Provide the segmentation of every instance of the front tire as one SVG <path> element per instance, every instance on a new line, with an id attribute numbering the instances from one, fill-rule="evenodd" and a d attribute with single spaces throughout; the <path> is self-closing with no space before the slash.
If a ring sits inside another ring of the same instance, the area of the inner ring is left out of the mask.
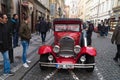
<path id="1" fill-rule="evenodd" d="M 95 60 L 94 56 L 86 55 L 86 64 L 96 63 L 95 62 Z M 86 71 L 89 72 L 93 72 L 94 71 L 94 67 L 95 67 L 93 64 L 93 68 L 87 68 Z"/>

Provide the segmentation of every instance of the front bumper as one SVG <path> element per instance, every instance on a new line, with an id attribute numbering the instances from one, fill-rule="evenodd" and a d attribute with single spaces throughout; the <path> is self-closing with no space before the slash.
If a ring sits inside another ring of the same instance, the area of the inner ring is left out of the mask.
<path id="1" fill-rule="evenodd" d="M 42 66 L 49 67 L 55 67 L 59 69 L 60 68 L 64 69 L 68 69 L 81 68 L 94 68 L 95 64 L 96 63 L 86 64 L 71 64 L 65 63 L 67 64 L 61 63 L 48 63 L 44 62 L 40 62 L 38 63 Z"/>

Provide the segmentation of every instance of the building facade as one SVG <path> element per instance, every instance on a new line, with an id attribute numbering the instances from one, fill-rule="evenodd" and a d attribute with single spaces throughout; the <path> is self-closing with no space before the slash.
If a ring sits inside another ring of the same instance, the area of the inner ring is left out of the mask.
<path id="1" fill-rule="evenodd" d="M 50 12 L 51 20 L 53 20 L 55 18 L 64 17 L 64 9 L 65 1 L 63 0 L 50 0 Z"/>
<path id="2" fill-rule="evenodd" d="M 32 32 L 35 32 L 35 25 L 37 21 L 39 18 L 40 17 L 45 17 L 47 20 L 50 16 L 50 15 L 49 4 L 50 6 L 49 0 L 0 0 L 0 10 L 2 13 L 6 13 L 8 16 L 9 20 L 11 19 L 13 14 L 17 13 L 19 16 L 20 20 L 20 24 L 22 23 L 24 15 L 28 15 L 30 19 L 30 23 L 29 25 L 31 29 Z"/>
<path id="3" fill-rule="evenodd" d="M 79 0 L 78 5 L 78 18 L 83 19 L 81 20 L 85 21 L 85 0 Z"/>
<path id="4" fill-rule="evenodd" d="M 70 6 L 69 5 L 65 5 L 64 10 L 64 16 L 65 18 L 69 18 Z"/>
<path id="5" fill-rule="evenodd" d="M 100 23 L 101 20 L 110 19 L 111 17 L 112 15 L 113 17 L 113 8 L 115 0 L 83 0 L 85 1 L 80 0 L 80 3 L 78 4 L 82 4 L 78 7 L 80 8 L 79 12 L 80 10 L 79 15 L 79 17 L 83 19 L 85 21 L 92 21 L 95 25 L 96 27 L 99 21 Z"/>
<path id="6" fill-rule="evenodd" d="M 80 1 L 78 0 L 71 0 L 70 3 L 70 8 L 69 17 L 72 18 L 77 18 L 78 16 L 78 5 L 75 5 Z"/>
<path id="7" fill-rule="evenodd" d="M 92 14 L 89 16 L 89 20 L 93 21 L 97 27 L 98 22 L 102 21 L 100 20 L 110 19 L 112 15 L 113 1 L 115 0 L 89 0 L 92 2 L 90 4 L 92 5 L 87 7 L 91 8 L 89 10 L 89 12 Z M 88 9 L 85 10 L 88 11 Z"/>

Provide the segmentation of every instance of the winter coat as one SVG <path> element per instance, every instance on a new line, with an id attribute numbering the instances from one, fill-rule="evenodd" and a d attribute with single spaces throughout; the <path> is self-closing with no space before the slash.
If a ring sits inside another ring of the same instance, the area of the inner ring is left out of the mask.
<path id="1" fill-rule="evenodd" d="M 0 23 L 0 52 L 3 52 L 8 50 L 10 46 L 8 45 L 10 45 L 9 42 L 10 40 L 9 39 L 10 33 L 9 35 L 9 30 L 7 24 L 4 24 Z"/>
<path id="2" fill-rule="evenodd" d="M 40 32 L 47 32 L 48 29 L 47 24 L 44 20 L 41 20 L 40 23 L 39 28 Z"/>
<path id="3" fill-rule="evenodd" d="M 101 32 L 105 32 L 105 25 L 103 24 L 101 24 Z"/>
<path id="4" fill-rule="evenodd" d="M 20 28 L 19 33 L 20 36 L 22 41 L 23 40 L 29 41 L 31 38 L 31 33 L 30 28 L 29 28 L 27 23 L 23 22 Z"/>
<path id="5" fill-rule="evenodd" d="M 98 32 L 102 31 L 101 30 L 101 24 L 98 24 Z"/>
<path id="6" fill-rule="evenodd" d="M 107 23 L 105 26 L 105 32 L 108 32 L 109 28 L 109 25 Z"/>
<path id="7" fill-rule="evenodd" d="M 114 43 L 114 40 L 117 45 L 120 45 L 120 24 L 119 22 L 115 29 L 111 39 L 111 42 Z"/>
<path id="8" fill-rule="evenodd" d="M 12 18 L 10 24 L 11 29 L 13 34 L 16 32 L 19 32 L 19 24 L 18 20 Z"/>

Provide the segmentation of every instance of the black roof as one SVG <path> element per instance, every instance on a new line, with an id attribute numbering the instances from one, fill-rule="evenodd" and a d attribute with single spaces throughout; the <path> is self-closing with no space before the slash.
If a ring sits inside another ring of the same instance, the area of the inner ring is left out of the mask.
<path id="1" fill-rule="evenodd" d="M 83 21 L 81 19 L 77 18 L 56 18 L 52 21 L 54 22 L 55 21 Z"/>

